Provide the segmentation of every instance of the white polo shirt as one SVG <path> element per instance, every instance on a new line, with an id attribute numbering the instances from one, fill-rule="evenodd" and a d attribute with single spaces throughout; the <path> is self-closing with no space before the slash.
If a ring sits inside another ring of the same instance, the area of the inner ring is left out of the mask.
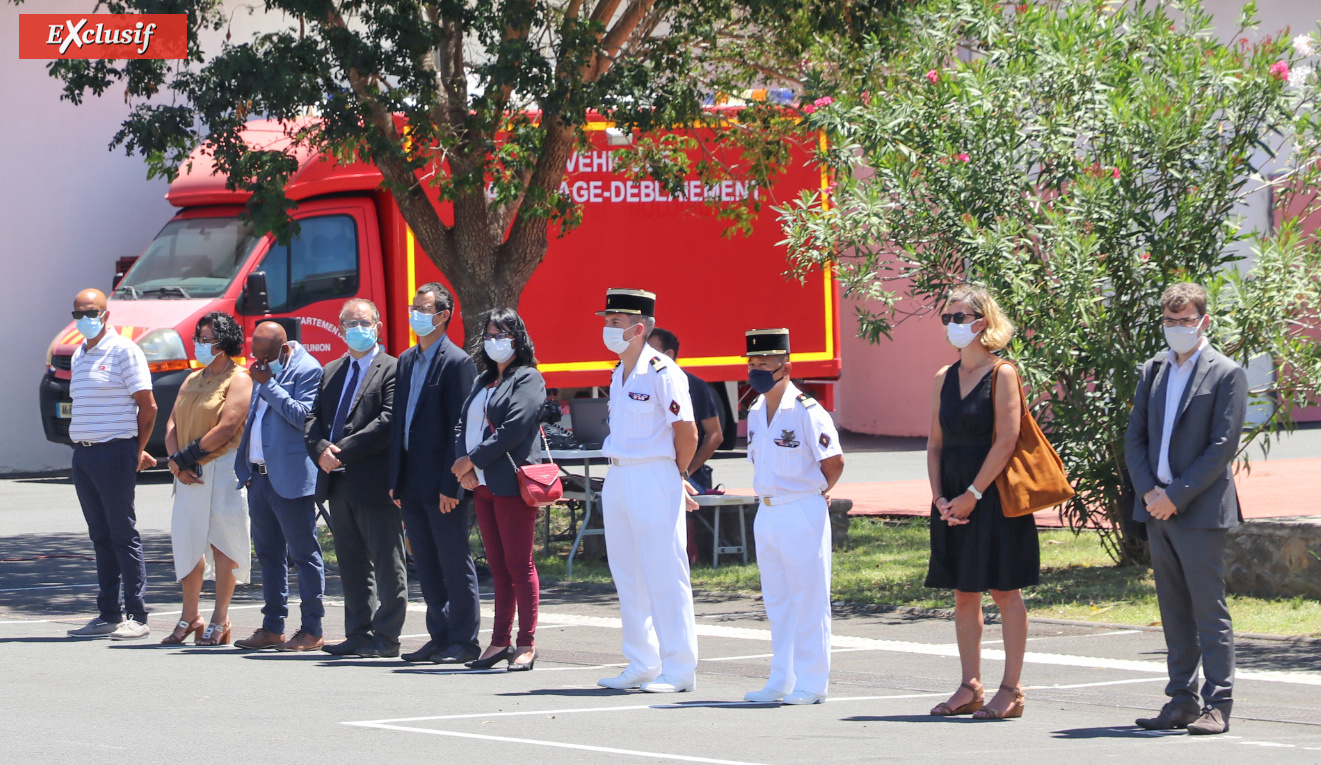
<path id="1" fill-rule="evenodd" d="M 673 360 L 645 343 L 636 365 L 628 374 L 620 364 L 612 373 L 609 398 L 609 432 L 601 451 L 607 457 L 636 459 L 663 458 L 676 459 L 672 423 L 679 421 L 693 422 L 694 418 L 686 375 Z"/>
<path id="2" fill-rule="evenodd" d="M 112 327 L 107 327 L 100 341 L 90 349 L 85 344 L 76 349 L 72 359 L 70 390 L 73 401 L 69 433 L 70 440 L 97 443 L 138 436 L 138 407 L 133 395 L 138 392 L 153 389 L 150 372 L 144 353 L 137 344 L 122 336 Z"/>
<path id="3" fill-rule="evenodd" d="M 790 382 L 770 420 L 767 424 L 765 396 L 759 396 L 749 408 L 747 420 L 748 459 L 754 464 L 754 491 L 761 497 L 808 492 L 823 492 L 828 485 L 820 466 L 822 460 L 842 454 L 837 431 L 828 413 L 812 398 L 803 394 Z"/>

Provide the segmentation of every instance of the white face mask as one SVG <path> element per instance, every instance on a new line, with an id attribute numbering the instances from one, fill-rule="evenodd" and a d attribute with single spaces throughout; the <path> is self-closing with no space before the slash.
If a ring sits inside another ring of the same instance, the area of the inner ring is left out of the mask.
<path id="1" fill-rule="evenodd" d="M 489 357 L 498 364 L 507 362 L 514 357 L 514 353 L 513 342 L 511 338 L 505 338 L 501 339 L 485 339 L 483 345 L 484 350 L 488 357 Z"/>
<path id="2" fill-rule="evenodd" d="M 972 328 L 972 323 L 966 324 L 958 324 L 951 321 L 946 327 L 947 340 L 955 347 L 959 349 L 963 349 L 972 343 L 981 332 L 974 332 Z"/>
<path id="3" fill-rule="evenodd" d="M 1201 325 L 1192 327 L 1164 327 L 1164 333 L 1167 344 L 1176 354 L 1187 354 L 1197 347 L 1201 339 Z"/>
<path id="4" fill-rule="evenodd" d="M 612 353 L 621 354 L 625 352 L 630 346 L 630 340 L 626 340 L 623 336 L 628 329 L 608 326 L 603 328 L 603 341 L 605 345 Z"/>

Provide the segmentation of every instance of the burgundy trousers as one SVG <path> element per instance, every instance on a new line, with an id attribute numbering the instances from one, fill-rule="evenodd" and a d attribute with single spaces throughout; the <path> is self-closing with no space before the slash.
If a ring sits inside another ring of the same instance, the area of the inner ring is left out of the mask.
<path id="1" fill-rule="evenodd" d="M 505 497 L 493 495 L 485 484 L 474 491 L 474 506 L 488 564 L 491 570 L 495 604 L 495 611 L 490 646 L 510 646 L 514 614 L 517 608 L 519 623 L 517 647 L 530 647 L 534 645 L 539 599 L 539 579 L 533 556 L 535 525 L 539 509 L 525 503 L 521 496 Z"/>

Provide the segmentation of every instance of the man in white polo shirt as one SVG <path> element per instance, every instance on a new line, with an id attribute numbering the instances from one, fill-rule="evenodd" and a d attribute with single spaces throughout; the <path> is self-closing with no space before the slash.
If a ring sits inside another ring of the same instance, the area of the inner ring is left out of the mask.
<path id="1" fill-rule="evenodd" d="M 106 296 L 97 289 L 80 291 L 74 301 L 73 319 L 87 341 L 73 354 L 70 390 L 73 401 L 69 435 L 74 444 L 71 475 L 88 526 L 95 553 L 99 588 L 97 603 L 100 614 L 83 627 L 67 632 L 72 637 L 143 638 L 149 634 L 145 601 L 145 560 L 136 523 L 134 503 L 137 471 L 157 465 L 145 449 L 158 415 L 148 365 L 141 348 L 109 327 Z"/>

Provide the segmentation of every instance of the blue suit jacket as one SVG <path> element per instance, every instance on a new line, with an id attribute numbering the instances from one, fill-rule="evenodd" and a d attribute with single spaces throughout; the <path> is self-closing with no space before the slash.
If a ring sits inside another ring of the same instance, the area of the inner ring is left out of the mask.
<path id="1" fill-rule="evenodd" d="M 317 470 L 308 453 L 304 435 L 304 426 L 317 395 L 323 371 L 321 366 L 299 343 L 290 343 L 292 350 L 289 360 L 279 375 L 264 385 L 255 385 L 244 432 L 235 462 L 235 471 L 240 487 L 249 484 L 252 472 L 249 457 L 249 446 L 259 398 L 267 400 L 268 408 L 262 422 L 262 445 L 270 483 L 278 495 L 290 499 L 314 495 L 316 488 Z"/>
<path id="2" fill-rule="evenodd" d="M 413 367 L 422 357 L 419 346 L 411 347 L 400 355 L 396 368 L 394 404 L 395 410 L 391 420 L 390 457 L 390 484 L 396 498 L 437 505 L 440 494 L 455 498 L 460 496 L 460 487 L 451 470 L 456 458 L 453 435 L 476 375 L 476 367 L 470 357 L 446 336 L 438 341 L 413 418 L 408 451 L 404 452 L 404 438 Z"/>

